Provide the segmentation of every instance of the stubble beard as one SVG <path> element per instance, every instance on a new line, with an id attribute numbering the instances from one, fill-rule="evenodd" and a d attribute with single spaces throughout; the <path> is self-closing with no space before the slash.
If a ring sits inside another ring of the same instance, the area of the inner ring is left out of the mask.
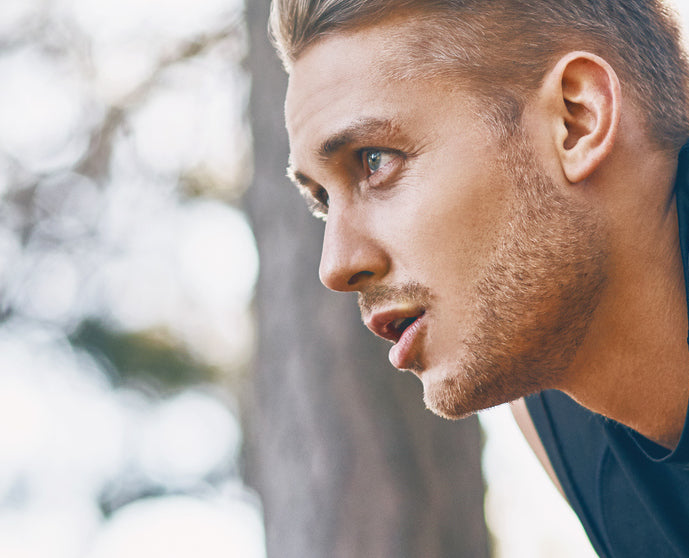
<path id="1" fill-rule="evenodd" d="M 424 400 L 427 407 L 440 416 L 454 419 L 558 385 L 570 366 L 585 336 L 605 283 L 606 238 L 602 224 L 588 210 L 560 193 L 550 177 L 538 166 L 532 148 L 520 135 L 510 139 L 501 161 L 504 171 L 513 181 L 516 193 L 510 219 L 490 261 L 473 289 L 476 311 L 472 333 L 462 341 L 462 357 L 445 371 L 440 378 L 424 383 Z"/>

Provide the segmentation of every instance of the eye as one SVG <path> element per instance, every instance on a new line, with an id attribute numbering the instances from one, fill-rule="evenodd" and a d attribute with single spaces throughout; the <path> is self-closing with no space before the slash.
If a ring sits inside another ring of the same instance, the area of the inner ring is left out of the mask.
<path id="1" fill-rule="evenodd" d="M 329 195 L 325 189 L 321 187 L 319 187 L 311 193 L 306 195 L 307 202 L 310 212 L 316 217 L 323 220 L 326 220 L 329 206 Z"/>
<path id="2" fill-rule="evenodd" d="M 319 187 L 315 193 L 314 196 L 320 206 L 321 205 L 326 211 L 329 205 L 329 195 L 327 191 L 323 188 Z"/>
<path id="3" fill-rule="evenodd" d="M 394 154 L 377 149 L 367 149 L 362 152 L 363 163 L 369 174 L 373 174 L 394 158 Z"/>

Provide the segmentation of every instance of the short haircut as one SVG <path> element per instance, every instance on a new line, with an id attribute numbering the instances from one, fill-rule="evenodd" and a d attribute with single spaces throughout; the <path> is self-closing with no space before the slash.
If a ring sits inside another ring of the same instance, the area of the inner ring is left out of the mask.
<path id="1" fill-rule="evenodd" d="M 645 119 L 647 135 L 662 149 L 678 149 L 689 139 L 689 72 L 676 15 L 663 0 L 273 0 L 270 26 L 273 39 L 287 70 L 310 45 L 327 36 L 384 23 L 393 14 L 408 14 L 395 45 L 404 47 L 394 55 L 401 61 L 395 77 L 459 74 L 468 80 L 474 93 L 486 104 L 489 119 L 507 129 L 516 129 L 529 94 L 536 90 L 547 72 L 566 51 L 583 50 L 599 55 L 611 64 L 620 78 L 623 93 Z"/>

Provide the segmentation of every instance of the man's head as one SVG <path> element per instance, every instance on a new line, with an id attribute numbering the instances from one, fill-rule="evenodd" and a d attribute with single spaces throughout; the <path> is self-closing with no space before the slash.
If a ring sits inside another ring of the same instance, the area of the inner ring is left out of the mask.
<path id="1" fill-rule="evenodd" d="M 667 122 L 668 117 L 622 117 L 623 96 L 617 72 L 599 53 L 568 49 L 585 47 L 617 59 L 595 45 L 607 35 L 601 30 L 588 39 L 550 44 L 523 21 L 516 25 L 517 5 L 534 15 L 536 2 L 281 2 L 273 23 L 291 72 L 286 107 L 293 178 L 317 212 L 328 215 L 320 271 L 322 283 L 336 291 L 358 291 L 363 318 L 374 332 L 395 342 L 389 357 L 396 367 L 414 370 L 423 382 L 427 406 L 444 416 L 457 417 L 549 387 L 563 387 L 609 282 L 612 247 L 621 240 L 617 208 L 608 202 L 620 194 L 601 188 L 613 172 L 601 162 L 613 159 L 617 183 L 628 178 L 623 161 L 630 161 L 630 151 L 615 147 L 618 132 L 625 144 L 672 150 L 686 139 L 688 126 Z M 628 91 L 627 112 L 640 115 L 642 85 Z M 544 21 L 553 21 L 561 5 L 541 1 Z M 675 43 L 676 76 L 685 76 Z M 526 35 L 526 48 L 513 34 L 517 28 Z M 292 24 L 293 39 L 281 38 Z M 499 27 L 499 16 L 512 32 Z M 280 9 L 286 14 L 280 32 Z M 314 10 L 311 17 L 298 4 Z"/>

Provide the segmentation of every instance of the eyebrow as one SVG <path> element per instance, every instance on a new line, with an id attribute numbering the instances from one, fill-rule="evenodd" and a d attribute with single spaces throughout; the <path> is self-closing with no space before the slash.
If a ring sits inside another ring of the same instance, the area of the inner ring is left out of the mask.
<path id="1" fill-rule="evenodd" d="M 290 162 L 287 168 L 287 176 L 293 183 L 299 187 L 305 187 L 313 182 L 310 178 L 303 173 L 294 169 Z"/>
<path id="2" fill-rule="evenodd" d="M 349 144 L 357 142 L 364 142 L 376 138 L 380 138 L 381 135 L 390 136 L 396 127 L 391 119 L 379 118 L 365 118 L 353 122 L 342 129 L 334 133 L 323 141 L 317 151 L 318 158 L 327 159 Z"/>
<path id="3" fill-rule="evenodd" d="M 362 118 L 351 123 L 324 139 L 316 151 L 317 157 L 322 161 L 327 161 L 348 145 L 354 143 L 362 143 L 380 141 L 381 137 L 390 137 L 400 128 L 389 118 Z M 307 175 L 295 169 L 290 161 L 287 170 L 287 176 L 298 185 L 305 186 L 314 182 Z"/>

